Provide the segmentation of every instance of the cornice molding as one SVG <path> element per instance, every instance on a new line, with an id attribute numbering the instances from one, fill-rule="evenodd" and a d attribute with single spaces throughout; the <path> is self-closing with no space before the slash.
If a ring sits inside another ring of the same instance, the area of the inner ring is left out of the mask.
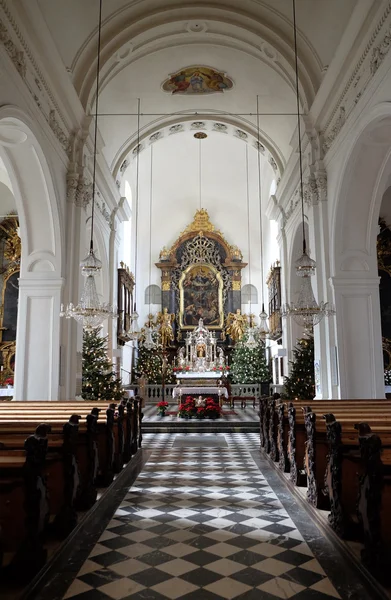
<path id="1" fill-rule="evenodd" d="M 303 195 L 305 205 L 309 208 L 316 205 L 320 202 L 327 201 L 327 173 L 322 169 L 310 174 L 303 184 Z M 295 190 L 284 208 L 283 209 L 280 203 L 280 209 L 283 220 L 283 228 L 286 225 L 298 208 L 301 202 L 300 191 L 300 181 Z"/>
<path id="2" fill-rule="evenodd" d="M 61 110 L 38 64 L 5 0 L 0 0 L 0 41 L 14 66 L 24 82 L 33 99 L 64 151 L 68 154 L 70 150 L 70 131 L 67 125 Z"/>
<path id="3" fill-rule="evenodd" d="M 335 106 L 328 120 L 322 130 L 323 144 L 323 152 L 327 153 L 342 129 L 351 112 L 355 107 L 390 50 L 391 46 L 391 2 L 388 2 L 386 7 L 382 15 L 369 38 Z"/>

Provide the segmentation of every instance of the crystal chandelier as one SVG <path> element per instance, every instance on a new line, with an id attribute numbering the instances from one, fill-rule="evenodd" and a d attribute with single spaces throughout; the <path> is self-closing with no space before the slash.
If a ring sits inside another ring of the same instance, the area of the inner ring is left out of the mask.
<path id="1" fill-rule="evenodd" d="M 249 318 L 249 326 L 246 331 L 244 345 L 250 349 L 254 349 L 258 345 L 258 341 L 255 339 L 256 329 L 254 321 L 255 315 L 251 311 L 251 288 L 252 290 L 251 281 L 251 255 L 250 232 L 250 205 L 249 182 L 249 170 L 248 149 L 246 146 L 246 192 L 247 214 L 247 225 L 248 253 L 249 281 L 250 295 Z"/>
<path id="2" fill-rule="evenodd" d="M 134 266 L 135 282 L 134 293 L 136 299 L 137 283 L 136 285 L 137 277 L 137 269 L 138 247 L 138 229 L 139 181 L 139 164 L 140 142 L 140 100 L 138 97 L 137 102 L 137 134 L 136 157 L 136 187 L 135 210 L 135 268 Z M 127 333 L 129 340 L 136 344 L 141 334 L 138 322 L 139 315 L 137 311 L 136 302 L 135 300 L 132 313 L 130 317 L 130 327 Z"/>
<path id="3" fill-rule="evenodd" d="M 283 307 L 281 313 L 283 317 L 291 317 L 308 332 L 312 331 L 313 327 L 319 323 L 324 317 L 334 315 L 335 311 L 333 307 L 327 303 L 321 302 L 318 304 L 314 295 L 311 282 L 311 278 L 315 273 L 316 263 L 308 256 L 306 245 L 304 207 L 303 177 L 301 135 L 299 88 L 298 63 L 297 38 L 295 0 L 293 0 L 294 49 L 295 55 L 296 95 L 299 156 L 300 182 L 301 209 L 302 217 L 302 229 L 303 251 L 302 255 L 296 262 L 296 275 L 301 278 L 301 284 L 298 299 L 296 303 L 286 304 Z"/>
<path id="4" fill-rule="evenodd" d="M 150 176 L 150 186 L 149 209 L 149 234 L 150 232 L 149 241 L 149 284 L 148 288 L 149 292 L 149 310 L 147 327 L 145 329 L 145 336 L 144 347 L 149 350 L 155 349 L 157 345 L 153 338 L 153 334 L 156 333 L 156 329 L 153 323 L 153 316 L 151 312 L 151 281 L 152 259 L 152 210 L 153 188 L 153 146 L 151 146 Z"/>
<path id="5" fill-rule="evenodd" d="M 263 239 L 262 216 L 262 207 L 261 184 L 261 175 L 260 152 L 261 145 L 260 142 L 259 107 L 259 96 L 257 95 L 257 142 L 258 162 L 257 160 L 258 168 L 258 185 L 259 205 L 260 227 L 260 259 L 261 281 L 262 309 L 260 315 L 260 323 L 258 331 L 261 340 L 265 341 L 269 333 L 268 320 L 268 316 L 264 307 L 264 284 L 263 261 Z"/>
<path id="6" fill-rule="evenodd" d="M 106 303 L 100 304 L 95 282 L 95 275 L 99 274 L 102 268 L 102 263 L 95 255 L 93 247 L 94 214 L 95 206 L 96 178 L 97 143 L 98 117 L 99 82 L 100 68 L 101 27 L 102 19 L 102 0 L 100 0 L 99 13 L 98 40 L 97 63 L 96 88 L 94 139 L 93 168 L 92 199 L 91 224 L 90 252 L 87 257 L 80 262 L 81 272 L 86 279 L 80 302 L 75 306 L 71 302 L 64 308 L 63 304 L 61 305 L 60 316 L 67 318 L 74 318 L 77 322 L 81 323 L 84 329 L 90 330 L 101 326 L 106 319 L 110 317 L 117 317 L 116 312 L 110 304 Z"/>

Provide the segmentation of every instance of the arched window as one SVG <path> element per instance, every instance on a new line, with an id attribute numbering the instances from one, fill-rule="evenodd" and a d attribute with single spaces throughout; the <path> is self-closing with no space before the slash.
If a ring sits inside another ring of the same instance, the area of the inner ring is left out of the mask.
<path id="1" fill-rule="evenodd" d="M 149 285 L 145 290 L 145 304 L 155 304 L 160 305 L 162 301 L 161 292 L 161 288 L 157 285 Z"/>
<path id="2" fill-rule="evenodd" d="M 242 304 L 246 304 L 249 303 L 254 304 L 258 304 L 258 293 L 257 289 L 254 285 L 250 284 L 249 284 L 242 286 L 241 293 L 241 300 Z"/>

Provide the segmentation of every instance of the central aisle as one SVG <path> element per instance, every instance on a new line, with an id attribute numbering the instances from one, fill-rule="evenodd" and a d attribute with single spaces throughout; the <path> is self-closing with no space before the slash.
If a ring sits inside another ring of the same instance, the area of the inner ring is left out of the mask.
<path id="1" fill-rule="evenodd" d="M 141 473 L 122 501 L 64 597 L 88 600 L 123 599 L 129 600 L 150 599 L 216 600 L 221 599 L 272 600 L 278 598 L 293 598 L 297 600 L 318 600 L 345 597 L 369 597 L 338 561 L 333 549 L 294 501 L 281 482 L 271 487 L 259 467 L 259 439 L 257 434 L 231 434 L 177 435 L 145 435 L 143 446 L 152 452 Z M 333 585 L 323 569 L 331 566 L 337 567 Z M 270 480 L 278 477 L 264 463 Z M 288 508 L 290 515 L 275 493 L 279 484 L 278 494 Z M 302 524 L 300 532 L 291 517 Z M 350 589 L 346 589 L 344 576 L 348 577 Z M 313 553 L 322 557 L 323 568 Z M 292 506 L 297 507 L 292 515 Z"/>

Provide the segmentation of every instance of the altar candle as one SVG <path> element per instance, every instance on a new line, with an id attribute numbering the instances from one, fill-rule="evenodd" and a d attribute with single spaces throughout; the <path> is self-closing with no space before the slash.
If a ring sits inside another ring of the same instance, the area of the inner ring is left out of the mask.
<path id="1" fill-rule="evenodd" d="M 0 369 L 2 372 L 4 368 L 2 364 Z"/>

